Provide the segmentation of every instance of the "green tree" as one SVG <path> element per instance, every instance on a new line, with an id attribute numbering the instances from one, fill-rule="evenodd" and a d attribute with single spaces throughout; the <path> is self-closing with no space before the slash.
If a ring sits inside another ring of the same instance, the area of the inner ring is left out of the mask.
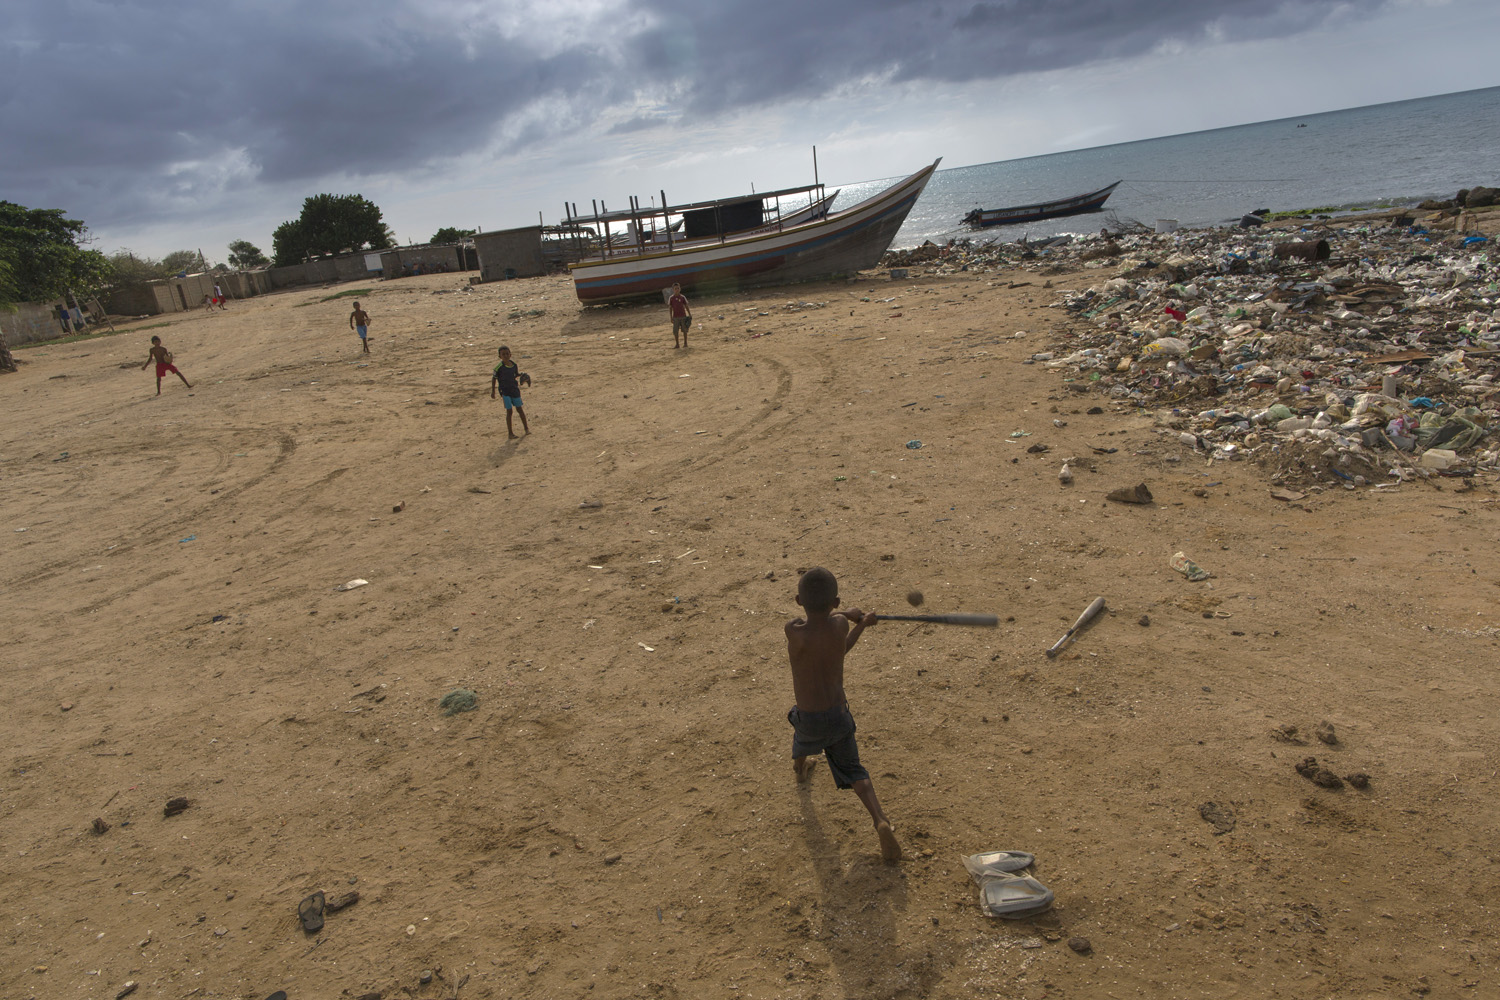
<path id="1" fill-rule="evenodd" d="M 197 251 L 187 250 L 180 250 L 169 253 L 162 260 L 160 266 L 164 276 L 175 276 L 184 272 L 195 273 L 203 269 L 201 256 Z"/>
<path id="2" fill-rule="evenodd" d="M 112 283 L 118 286 L 140 285 L 162 278 L 166 273 L 161 261 L 148 257 L 138 257 L 126 248 L 108 256 Z"/>
<path id="3" fill-rule="evenodd" d="M 360 195 L 342 195 L 320 194 L 306 199 L 298 219 L 282 223 L 273 234 L 273 255 L 277 267 L 297 263 L 309 256 L 369 249 L 386 249 L 394 244 L 393 235 L 384 223 L 380 209 Z"/>
<path id="4" fill-rule="evenodd" d="M 0 275 L 0 303 L 42 302 L 61 297 L 69 288 L 90 292 L 100 287 L 110 276 L 109 262 L 102 253 L 82 247 L 86 227 L 82 221 L 65 218 L 61 209 L 34 210 L 6 201 L 0 201 L 0 264 L 5 272 Z"/>
<path id="5" fill-rule="evenodd" d="M 86 226 L 79 220 L 67 219 L 59 209 L 31 209 L 6 201 L 0 201 L 0 307 L 12 307 L 19 302 L 44 302 L 61 297 L 70 289 L 92 291 L 100 287 L 109 276 L 109 263 L 100 252 L 82 247 Z M 0 371 L 15 371 L 15 365 L 4 339 L 0 334 Z"/>
<path id="6" fill-rule="evenodd" d="M 228 260 L 231 267 L 238 269 L 247 269 L 266 266 L 270 261 L 257 246 L 245 240 L 236 240 L 227 245 L 230 252 Z"/>
<path id="7" fill-rule="evenodd" d="M 461 242 L 473 234 L 472 230 L 462 230 L 455 227 L 445 227 L 438 230 L 429 241 L 432 244 L 449 244 Z"/>

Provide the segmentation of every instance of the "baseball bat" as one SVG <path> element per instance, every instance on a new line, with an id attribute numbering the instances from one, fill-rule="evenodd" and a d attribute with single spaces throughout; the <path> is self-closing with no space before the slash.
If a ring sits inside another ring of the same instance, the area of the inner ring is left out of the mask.
<path id="1" fill-rule="evenodd" d="M 906 615 L 877 613 L 878 620 L 904 621 L 963 626 L 993 628 L 998 627 L 998 616 L 992 614 L 958 613 L 923 615 Z"/>
<path id="2" fill-rule="evenodd" d="M 1105 610 L 1106 606 L 1105 598 L 1101 596 L 1094 600 L 1079 617 L 1072 627 L 1051 647 L 1044 652 L 1048 658 L 1054 658 L 1058 653 L 1079 631 L 1087 626 Z"/>

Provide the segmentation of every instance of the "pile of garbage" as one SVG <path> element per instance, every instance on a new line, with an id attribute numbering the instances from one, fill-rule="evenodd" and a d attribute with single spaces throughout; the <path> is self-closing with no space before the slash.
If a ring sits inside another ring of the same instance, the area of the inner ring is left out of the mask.
<path id="1" fill-rule="evenodd" d="M 1070 315 L 1059 341 L 1026 361 L 1058 370 L 1071 390 L 1104 394 L 1162 411 L 1163 428 L 1213 461 L 1251 459 L 1271 464 L 1277 480 L 1353 487 L 1435 475 L 1471 477 L 1476 470 L 1500 470 L 1496 430 L 1500 425 L 1500 259 L 1491 240 L 1471 230 L 1440 233 L 1412 220 L 1392 217 L 1308 230 L 1227 229 L 1075 239 L 1017 267 L 1100 270 L 1099 280 L 1083 289 L 1057 289 L 1054 305 Z M 998 252 L 1016 256 L 1012 243 Z"/>

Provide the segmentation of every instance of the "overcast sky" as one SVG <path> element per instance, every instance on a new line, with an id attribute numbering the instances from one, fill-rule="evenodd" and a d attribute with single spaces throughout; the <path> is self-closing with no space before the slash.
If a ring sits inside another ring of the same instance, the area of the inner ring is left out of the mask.
<path id="1" fill-rule="evenodd" d="M 908 173 L 938 156 L 950 167 L 1498 85 L 1492 42 L 1500 35 L 1500 3 L 1487 0 L 762 0 L 255 0 L 5 0 L 0 6 L 0 197 L 29 207 L 59 208 L 87 223 L 97 249 L 151 255 L 200 247 L 211 262 L 225 259 L 228 241 L 244 238 L 271 252 L 271 232 L 314 193 L 361 194 L 378 204 L 401 242 L 423 242 L 442 226 L 497 228 L 558 220 L 564 200 L 624 207 L 631 194 L 681 202 L 808 183 L 816 143 L 821 180 L 835 184 Z"/>

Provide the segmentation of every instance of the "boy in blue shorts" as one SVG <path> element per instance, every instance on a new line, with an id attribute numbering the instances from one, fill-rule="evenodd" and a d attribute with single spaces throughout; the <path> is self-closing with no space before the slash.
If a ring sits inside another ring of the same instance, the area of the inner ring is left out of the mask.
<path id="1" fill-rule="evenodd" d="M 505 405 L 508 436 L 512 440 L 520 437 L 514 433 L 512 411 L 520 415 L 524 432 L 529 434 L 529 427 L 520 396 L 519 387 L 521 382 L 531 386 L 531 379 L 529 375 L 519 371 L 517 364 L 512 359 L 509 346 L 502 346 L 497 349 L 500 361 L 493 370 L 491 390 L 491 399 L 495 398 L 498 392 Z"/>
<path id="2" fill-rule="evenodd" d="M 357 332 L 362 344 L 362 353 L 370 353 L 367 340 L 368 334 L 369 316 L 361 307 L 359 301 L 353 301 L 352 310 L 349 320 L 349 326 Z"/>
<path id="3" fill-rule="evenodd" d="M 837 580 L 829 570 L 820 567 L 809 570 L 799 579 L 797 601 L 807 615 L 788 622 L 785 628 L 796 703 L 786 716 L 794 729 L 792 755 L 797 782 L 806 783 L 814 763 L 809 757 L 823 752 L 837 787 L 853 789 L 873 818 L 883 858 L 890 863 L 901 859 L 902 854 L 891 825 L 878 800 L 869 774 L 860 762 L 855 735 L 856 729 L 843 688 L 844 658 L 866 628 L 876 624 L 878 616 L 853 608 L 835 613 L 839 600 Z"/>

